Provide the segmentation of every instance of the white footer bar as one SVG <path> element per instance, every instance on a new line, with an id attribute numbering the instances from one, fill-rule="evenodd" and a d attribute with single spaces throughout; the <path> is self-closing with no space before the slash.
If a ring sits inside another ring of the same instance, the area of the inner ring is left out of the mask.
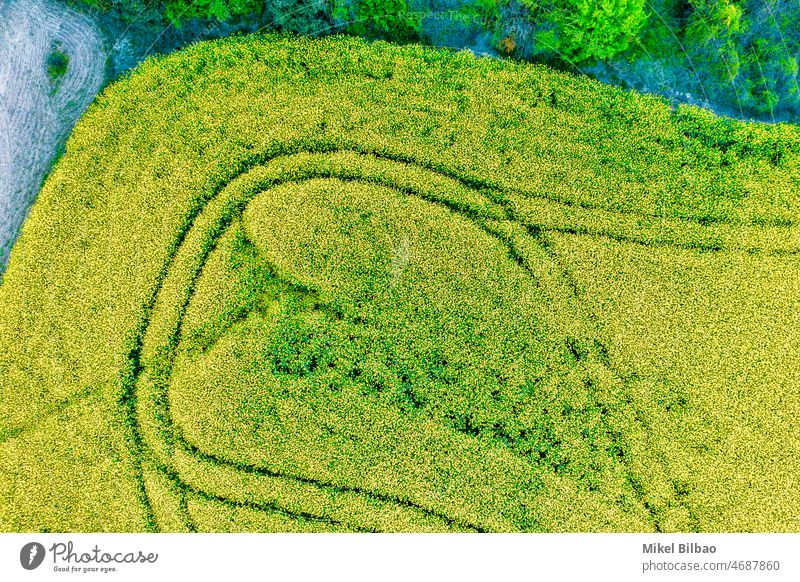
<path id="1" fill-rule="evenodd" d="M 220 580 L 313 580 L 349 582 L 395 580 L 471 581 L 476 580 L 537 580 L 643 581 L 647 580 L 728 581 L 800 581 L 800 534 L 441 534 L 32 534 L 0 534 L 0 581 L 75 580 L 139 581 Z"/>

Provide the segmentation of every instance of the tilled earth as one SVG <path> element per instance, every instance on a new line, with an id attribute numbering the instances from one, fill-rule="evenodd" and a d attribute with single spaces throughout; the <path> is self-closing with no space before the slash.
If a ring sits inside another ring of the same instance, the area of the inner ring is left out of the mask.
<path id="1" fill-rule="evenodd" d="M 106 56 L 101 34 L 92 19 L 47 0 L 0 0 L 0 276 L 7 263 L 10 249 L 56 153 L 77 119 L 93 99 L 103 84 Z M 70 58 L 66 73 L 54 82 L 47 70 L 48 57 L 56 47 Z"/>

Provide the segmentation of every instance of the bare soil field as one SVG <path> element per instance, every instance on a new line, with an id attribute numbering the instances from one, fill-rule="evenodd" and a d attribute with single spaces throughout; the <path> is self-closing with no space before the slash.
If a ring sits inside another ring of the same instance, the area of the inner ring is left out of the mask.
<path id="1" fill-rule="evenodd" d="M 77 119 L 94 98 L 104 82 L 106 53 L 100 31 L 90 18 L 48 0 L 0 0 L 0 276 L 6 265 L 11 247 L 46 174 L 66 137 Z M 66 72 L 55 80 L 48 72 L 48 60 L 55 47 L 68 58 Z"/>

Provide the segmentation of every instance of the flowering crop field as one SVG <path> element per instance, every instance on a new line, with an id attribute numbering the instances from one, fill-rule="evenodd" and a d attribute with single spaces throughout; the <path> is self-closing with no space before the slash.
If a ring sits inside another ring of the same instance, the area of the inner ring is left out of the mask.
<path id="1" fill-rule="evenodd" d="M 746 125 L 538 66 L 475 57 L 468 53 L 334 37 L 318 40 L 268 35 L 199 44 L 168 57 L 149 60 L 103 92 L 78 124 L 23 228 L 0 291 L 0 530 L 26 531 L 800 531 L 800 261 L 800 131 L 792 125 Z"/>

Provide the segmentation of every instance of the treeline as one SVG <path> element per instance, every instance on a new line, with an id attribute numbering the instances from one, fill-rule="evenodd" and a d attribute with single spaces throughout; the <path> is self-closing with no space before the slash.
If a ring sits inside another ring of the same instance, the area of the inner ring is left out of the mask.
<path id="1" fill-rule="evenodd" d="M 104 11 L 113 10 L 132 20 L 147 15 L 158 25 L 186 26 L 191 20 L 226 21 L 256 16 L 271 27 L 315 36 L 339 32 L 400 42 L 421 42 L 438 46 L 468 47 L 479 52 L 494 52 L 594 74 L 602 79 L 709 106 L 735 117 L 768 120 L 796 120 L 800 117 L 800 90 L 798 78 L 800 55 L 800 4 L 795 0 L 266 0 L 82 0 Z"/>

